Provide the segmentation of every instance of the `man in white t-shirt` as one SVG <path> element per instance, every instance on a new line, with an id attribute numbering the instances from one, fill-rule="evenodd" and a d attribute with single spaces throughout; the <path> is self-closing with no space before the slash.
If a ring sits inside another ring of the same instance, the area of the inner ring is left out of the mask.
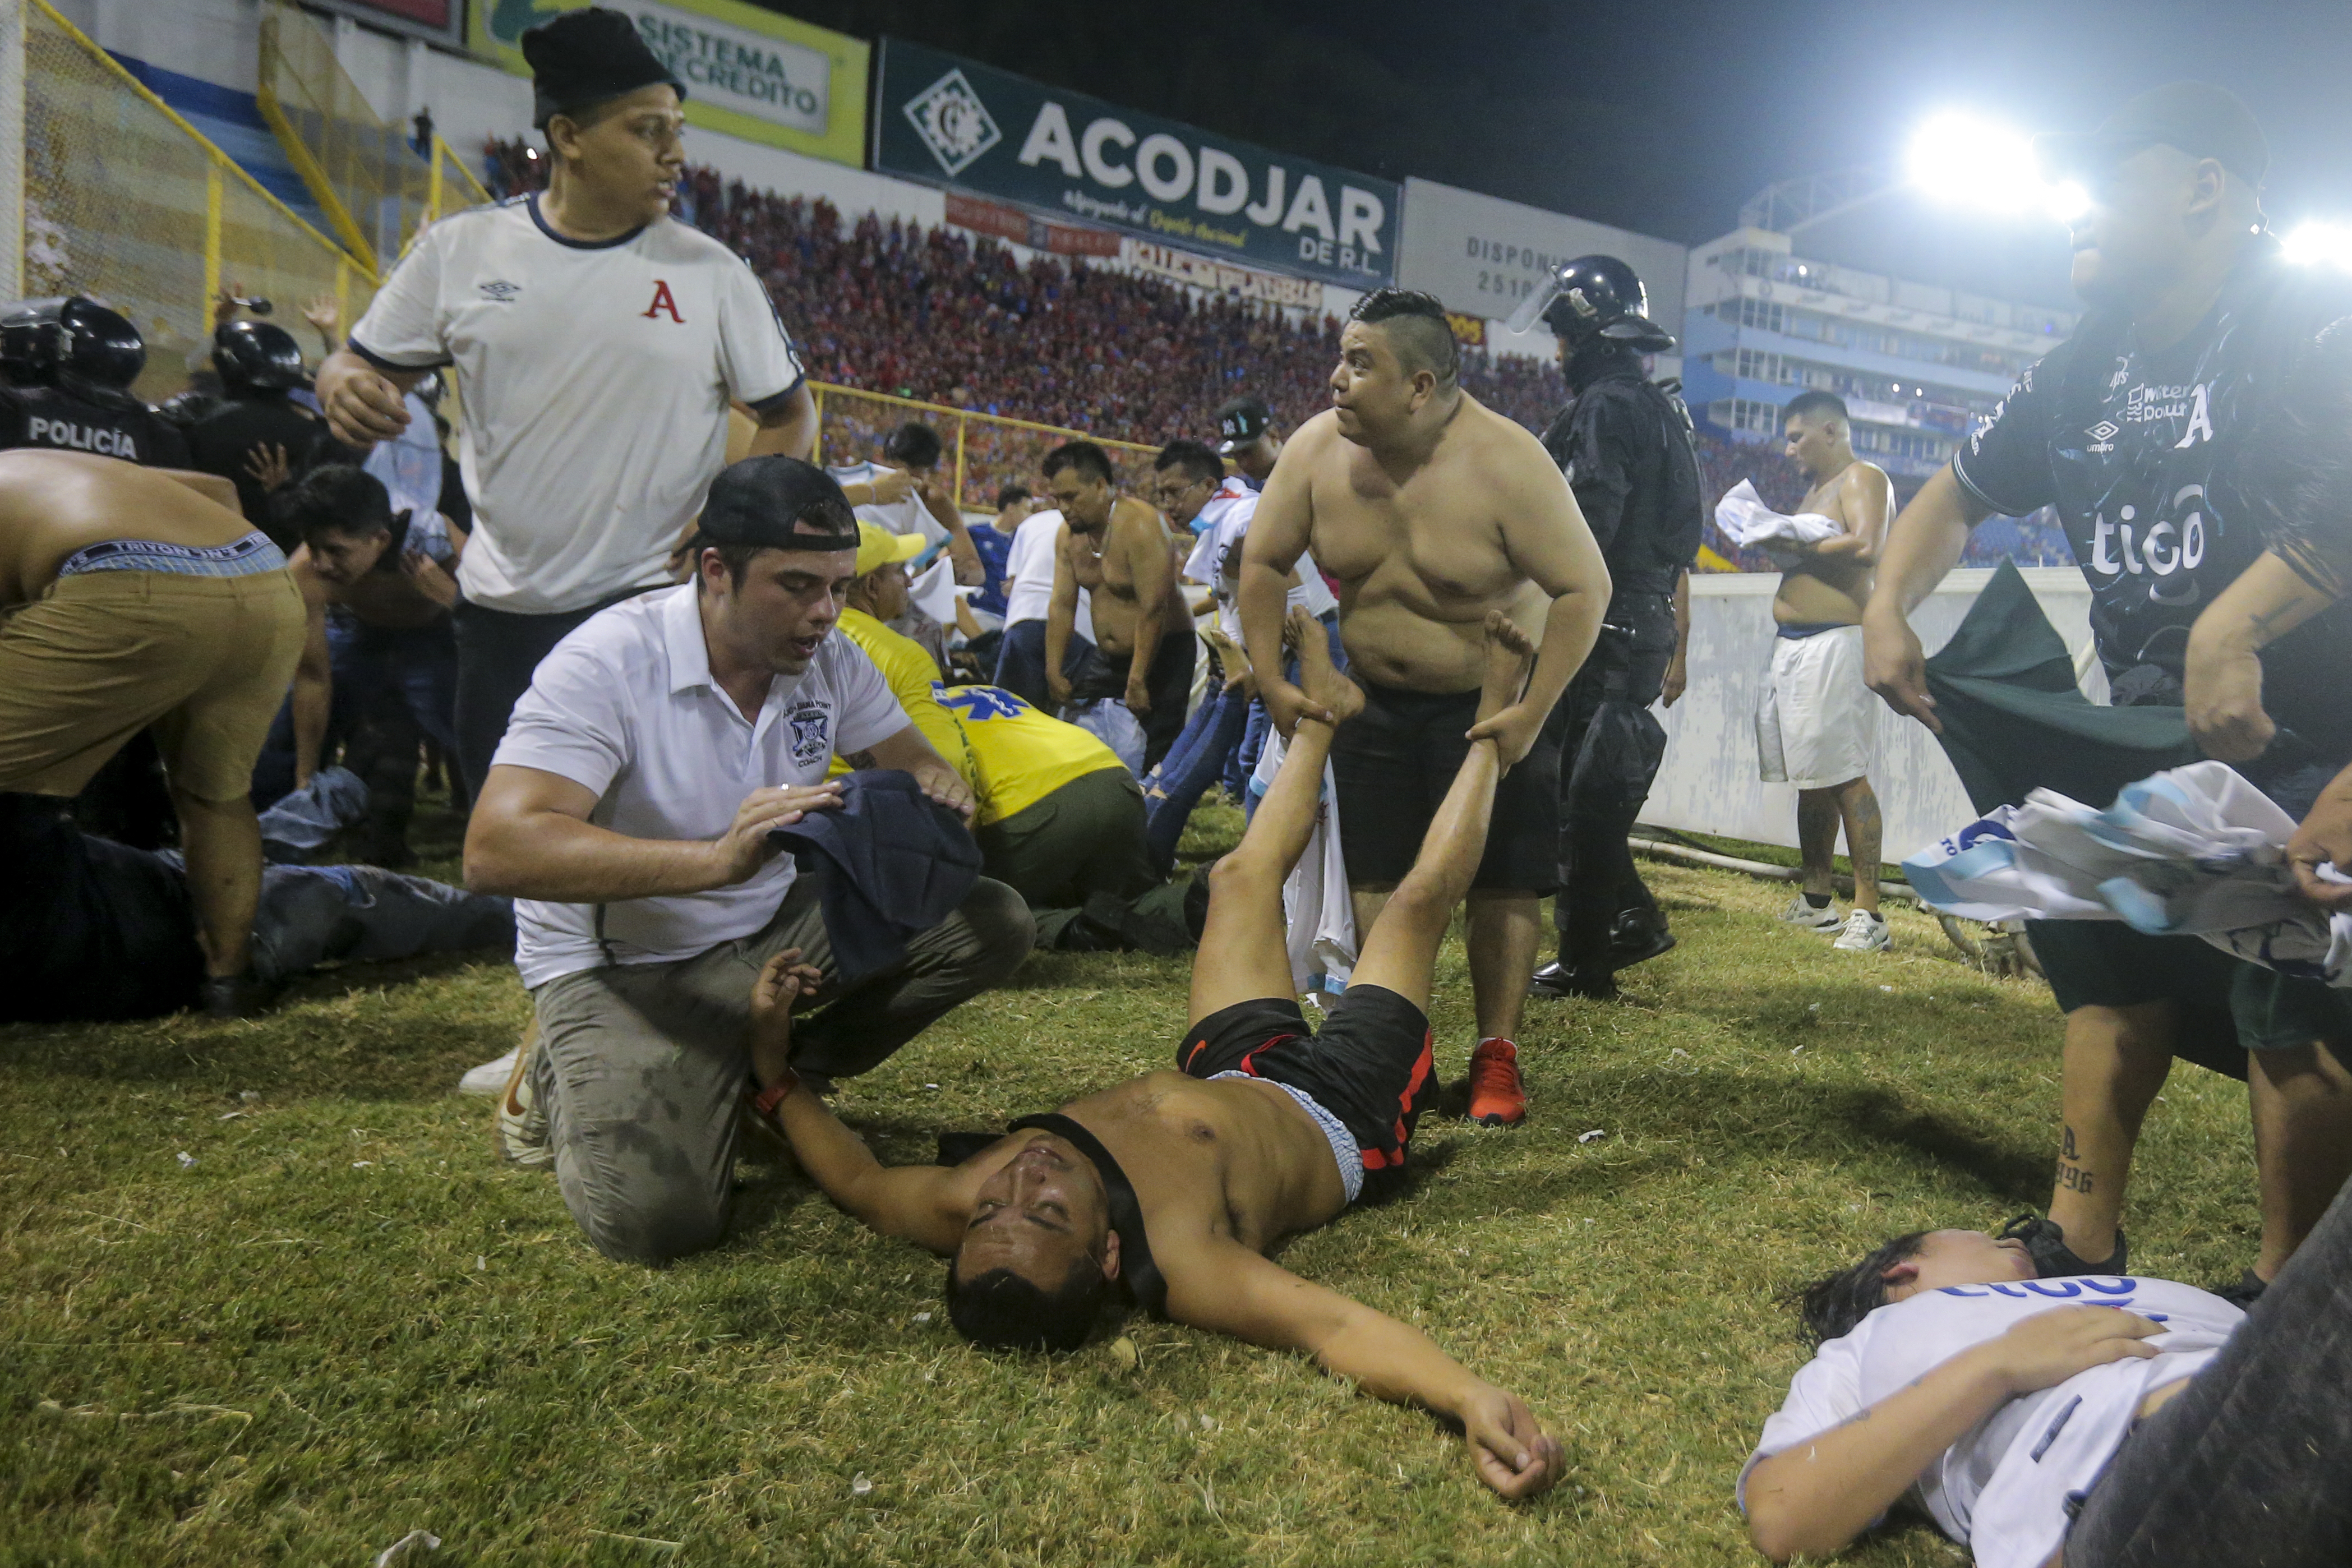
<path id="1" fill-rule="evenodd" d="M 834 759 L 911 773 L 929 797 L 971 817 L 971 790 L 912 725 L 866 655 L 833 632 L 855 573 L 857 525 L 837 484 L 804 461 L 768 455 L 728 468 L 711 487 L 693 550 L 696 581 L 613 606 L 578 629 L 541 663 L 503 739 L 474 813 L 465 852 L 468 884 L 517 898 L 517 965 L 534 1002 L 540 1042 L 520 1060 L 500 1110 L 501 1142 L 510 1159 L 554 1165 L 566 1204 L 598 1250 L 619 1259 L 659 1263 L 717 1243 L 723 1232 L 743 1092 L 749 979 L 772 955 L 793 952 L 824 980 L 815 1000 L 829 1005 L 796 1030 L 795 1068 L 822 1084 L 869 1069 L 961 1001 L 1004 979 L 1031 948 L 1034 925 L 1014 890 L 982 878 L 947 921 L 911 939 L 898 966 L 845 978 L 835 964 L 816 878 L 802 879 L 770 833 L 842 800 L 826 773 Z"/>
<path id="2" fill-rule="evenodd" d="M 1057 559 L 1065 534 L 1065 521 L 1058 509 L 1035 510 L 1019 525 L 1006 561 L 1004 574 L 1006 604 L 1004 631 L 993 683 L 1014 692 L 1034 707 L 1055 712 L 1045 679 L 1045 643 Z M 1090 595 L 1081 588 L 1063 672 L 1073 679 L 1094 648 Z"/>
<path id="3" fill-rule="evenodd" d="M 2342 1483 L 2352 1451 L 2352 1329 L 2342 1306 L 2352 1281 L 2352 1206 L 2341 1196 L 2249 1317 L 2221 1297 L 2173 1281 L 2099 1274 L 2041 1279 L 2023 1241 L 1955 1229 L 1903 1236 L 1801 1293 L 1806 1328 L 1819 1348 L 1766 1426 L 1738 1488 L 1754 1541 L 1774 1561 L 1835 1553 L 1904 1500 L 1922 1509 L 1983 1568 L 2217 1568 L 2225 1563 L 2300 1568 L 2352 1562 L 2352 1512 Z"/>
<path id="4" fill-rule="evenodd" d="M 937 431 L 919 421 L 908 421 L 893 429 L 884 444 L 880 461 L 867 460 L 826 469 L 842 484 L 860 521 L 872 522 L 897 535 L 921 535 L 932 548 L 944 547 L 951 560 L 957 584 L 976 588 L 985 580 L 984 567 L 963 517 L 937 471 L 945 448 Z"/>
<path id="5" fill-rule="evenodd" d="M 758 278 L 721 244 L 667 215 L 682 164 L 680 87 L 623 13 L 593 7 L 565 12 L 524 34 L 523 48 L 535 71 L 536 121 L 552 153 L 549 190 L 452 216 L 421 233 L 316 383 L 336 435 L 357 445 L 397 438 L 412 418 L 402 395 L 438 366 L 455 365 L 462 390 L 460 463 L 477 522 L 459 574 L 457 731 L 461 764 L 478 790 L 513 705 L 548 650 L 602 606 L 671 580 L 667 563 L 724 460 L 730 401 L 746 405 L 760 422 L 751 452 L 807 455 L 816 422 L 800 361 Z"/>

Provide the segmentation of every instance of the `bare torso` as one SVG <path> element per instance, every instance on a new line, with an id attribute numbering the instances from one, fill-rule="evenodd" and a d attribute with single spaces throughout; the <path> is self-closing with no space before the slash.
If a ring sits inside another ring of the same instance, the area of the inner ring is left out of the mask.
<path id="1" fill-rule="evenodd" d="M 205 499 L 176 479 L 116 458 L 65 452 L 20 450 L 0 453 L 0 605 L 16 605 L 38 597 L 55 580 L 58 569 L 72 553 L 91 544 L 122 539 L 145 540 L 202 548 L 230 544 L 254 530 L 242 515 Z"/>
<path id="2" fill-rule="evenodd" d="M 1154 551 L 1166 557 L 1172 548 L 1157 510 L 1139 499 L 1122 496 L 1114 500 L 1110 518 L 1099 532 L 1087 533 L 1066 522 L 1062 546 L 1078 586 L 1092 595 L 1091 609 L 1096 642 L 1105 654 L 1118 658 L 1132 652 L 1144 608 L 1137 592 L 1141 552 Z M 1166 610 L 1161 622 L 1163 632 L 1190 626 L 1190 613 L 1177 586 L 1172 563 L 1167 576 Z"/>
<path id="3" fill-rule="evenodd" d="M 1525 459 L 1523 433 L 1465 395 L 1428 459 L 1407 472 L 1391 472 L 1370 450 L 1338 435 L 1334 416 L 1326 412 L 1303 427 L 1293 445 L 1309 444 L 1314 458 L 1308 479 L 1311 510 L 1308 546 L 1318 564 L 1339 580 L 1342 639 L 1356 674 L 1380 685 L 1433 693 L 1476 689 L 1483 675 L 1485 615 L 1498 608 L 1539 642 L 1552 598 L 1515 566 L 1505 549 L 1502 491 L 1494 476 L 1504 466 Z"/>
<path id="4" fill-rule="evenodd" d="M 336 588 L 321 584 L 326 601 L 343 605 L 358 621 L 369 626 L 397 630 L 413 629 L 433 624 L 447 612 L 422 591 L 404 571 L 380 571 L 367 573 L 347 587 Z"/>
<path id="5" fill-rule="evenodd" d="M 1061 1108 L 1099 1139 L 1133 1184 L 1150 1239 L 1157 1251 L 1202 1234 L 1230 1238 L 1262 1254 L 1278 1247 L 1286 1238 L 1329 1222 L 1347 1205 L 1331 1146 L 1318 1127 L 1285 1090 L 1259 1080 L 1206 1081 L 1165 1069 L 1146 1074 Z M 1006 1140 L 996 1147 L 1007 1161 L 1042 1133 L 1030 1131 Z"/>
<path id="6" fill-rule="evenodd" d="M 1874 585 L 1873 567 L 1852 558 L 1808 556 L 1785 568 L 1772 607 L 1776 624 L 1858 625 Z M 1874 486 L 1876 497 L 1886 509 L 1875 521 L 1882 529 L 1892 512 L 1889 480 L 1877 466 L 1859 459 L 1815 486 L 1798 509 L 1829 517 L 1850 531 L 1868 520 L 1854 515 L 1856 491 L 1867 493 Z"/>

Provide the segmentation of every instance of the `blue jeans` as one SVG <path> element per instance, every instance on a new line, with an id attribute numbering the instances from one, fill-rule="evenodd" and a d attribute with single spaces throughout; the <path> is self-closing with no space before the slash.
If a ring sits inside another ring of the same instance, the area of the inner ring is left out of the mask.
<path id="1" fill-rule="evenodd" d="M 1246 727 L 1226 769 L 1225 781 L 1229 791 L 1243 802 L 1246 816 L 1254 815 L 1256 800 L 1244 787 L 1261 758 L 1271 726 L 1270 717 L 1262 700 L 1251 700 Z M 1337 614 L 1321 616 L 1335 667 L 1344 673 L 1349 667 L 1341 642 Z M 1295 683 L 1298 678 L 1298 666 L 1295 658 L 1286 658 L 1285 677 Z"/>
<path id="2" fill-rule="evenodd" d="M 1043 618 L 1013 623 L 1004 629 L 993 684 L 1012 691 L 1040 710 L 1050 714 L 1056 711 L 1047 689 L 1045 655 L 1046 623 Z M 1073 679 L 1094 649 L 1092 642 L 1073 632 L 1066 653 L 1063 670 L 1066 678 Z"/>
<path id="3" fill-rule="evenodd" d="M 322 751 L 330 756 L 339 745 L 371 726 L 383 733 L 386 764 L 376 768 L 355 766 L 374 790 L 398 798 L 414 794 L 415 737 L 429 738 L 453 757 L 457 752 L 455 716 L 457 658 L 448 620 L 416 628 L 392 629 L 366 626 L 343 616 L 331 616 L 328 632 L 333 701 Z M 255 773 L 255 804 L 265 807 L 292 790 L 296 773 L 290 696 L 275 720 Z M 327 758 L 311 758 L 314 767 Z"/>
<path id="4" fill-rule="evenodd" d="M 1232 757 L 1248 711 L 1262 711 L 1262 706 L 1244 699 L 1240 691 L 1219 689 L 1199 706 L 1168 753 L 1142 782 L 1147 815 L 1146 845 L 1155 874 L 1163 880 L 1172 869 L 1178 844 L 1192 809 Z"/>

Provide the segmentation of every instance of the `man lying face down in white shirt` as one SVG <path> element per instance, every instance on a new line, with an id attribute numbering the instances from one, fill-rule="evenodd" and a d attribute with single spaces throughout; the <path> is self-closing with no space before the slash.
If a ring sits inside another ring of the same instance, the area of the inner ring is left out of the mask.
<path id="1" fill-rule="evenodd" d="M 715 1244 L 724 1232 L 740 1101 L 748 1080 L 748 976 L 777 953 L 796 953 L 805 981 L 795 1005 L 824 1005 L 795 1034 L 794 1067 L 821 1083 L 867 1070 L 962 1000 L 1002 981 L 1029 951 L 1034 927 L 1017 892 L 982 878 L 947 921 L 911 939 L 903 963 L 876 974 L 842 975 L 834 962 L 814 878 L 799 879 L 771 831 L 840 804 L 842 784 L 825 779 L 833 760 L 910 773 L 932 799 L 971 817 L 971 791 L 912 724 L 863 651 L 833 633 L 856 570 L 856 522 L 837 482 L 799 458 L 763 455 L 729 467 L 712 485 L 693 548 L 696 581 L 613 605 L 573 631 L 541 662 L 500 743 L 470 824 L 465 855 L 468 885 L 517 898 L 517 965 L 534 1002 L 539 1044 L 520 1059 L 500 1108 L 500 1147 L 517 1163 L 554 1164 L 565 1201 L 596 1247 L 615 1258 L 658 1263 Z"/>

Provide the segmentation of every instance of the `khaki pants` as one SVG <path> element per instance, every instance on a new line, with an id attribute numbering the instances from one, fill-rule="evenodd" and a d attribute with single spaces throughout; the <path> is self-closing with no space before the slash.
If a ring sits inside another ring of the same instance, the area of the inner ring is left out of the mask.
<path id="1" fill-rule="evenodd" d="M 530 1066 L 539 1103 L 546 1109 L 560 1190 L 574 1218 L 598 1251 L 621 1261 L 660 1264 L 718 1244 L 725 1230 L 743 1090 L 749 1079 L 749 1002 L 753 981 L 771 956 L 795 947 L 835 984 L 837 977 L 814 877 L 796 879 L 774 917 L 761 931 L 681 961 L 603 967 L 557 977 L 532 992 L 541 1038 Z M 836 996 L 825 995 L 794 1031 L 793 1066 L 830 1079 L 867 1071 L 961 1002 L 1003 981 L 1031 949 L 1034 925 L 1017 893 L 983 878 L 946 921 L 911 940 L 906 961 Z"/>

